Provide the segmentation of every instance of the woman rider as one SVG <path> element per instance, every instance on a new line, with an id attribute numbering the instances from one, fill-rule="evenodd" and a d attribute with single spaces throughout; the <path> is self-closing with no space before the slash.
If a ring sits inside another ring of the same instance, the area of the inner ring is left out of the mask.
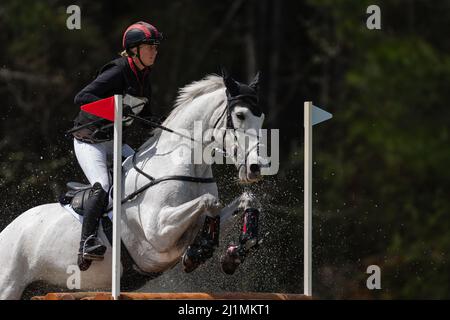
<path id="1" fill-rule="evenodd" d="M 89 199 L 85 205 L 78 260 L 79 265 L 85 260 L 102 260 L 106 249 L 97 237 L 97 232 L 99 220 L 107 206 L 109 198 L 110 180 L 107 163 L 107 156 L 113 154 L 113 128 L 107 120 L 103 120 L 81 110 L 74 121 L 75 127 L 93 122 L 91 126 L 74 132 L 74 148 L 77 160 L 87 178 L 92 186 Z M 77 94 L 74 101 L 78 106 L 118 94 L 139 97 L 147 101 L 144 107 L 136 113 L 145 118 L 150 117 L 150 108 L 149 103 L 151 99 L 150 70 L 155 61 L 158 46 L 162 40 L 162 35 L 155 27 L 148 23 L 140 21 L 129 26 L 124 33 L 122 42 L 124 50 L 121 57 L 106 64 L 100 71 L 95 80 L 89 84 Z M 128 156 L 134 152 L 128 145 L 123 145 L 123 155 Z"/>

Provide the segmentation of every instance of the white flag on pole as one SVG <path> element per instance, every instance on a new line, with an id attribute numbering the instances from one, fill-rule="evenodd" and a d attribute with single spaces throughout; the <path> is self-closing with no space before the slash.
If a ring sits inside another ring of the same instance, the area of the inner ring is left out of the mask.
<path id="1" fill-rule="evenodd" d="M 332 114 L 320 108 L 313 105 L 312 108 L 312 124 L 313 126 L 319 123 L 323 122 L 332 118 Z"/>

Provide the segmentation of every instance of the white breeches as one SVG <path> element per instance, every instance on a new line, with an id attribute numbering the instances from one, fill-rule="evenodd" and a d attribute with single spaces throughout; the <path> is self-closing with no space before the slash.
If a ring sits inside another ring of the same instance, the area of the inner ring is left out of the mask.
<path id="1" fill-rule="evenodd" d="M 94 183 L 99 182 L 107 193 L 112 183 L 108 168 L 112 166 L 113 150 L 113 140 L 94 144 L 87 143 L 74 139 L 74 149 L 78 162 L 82 169 L 90 184 L 94 186 Z M 122 150 L 122 156 L 127 157 L 131 155 L 135 152 L 129 145 L 123 143 Z"/>

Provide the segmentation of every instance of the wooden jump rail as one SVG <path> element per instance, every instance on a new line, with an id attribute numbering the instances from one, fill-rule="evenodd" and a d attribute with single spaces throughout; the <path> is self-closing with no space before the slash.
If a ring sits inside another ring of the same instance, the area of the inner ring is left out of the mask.
<path id="1" fill-rule="evenodd" d="M 311 300 L 311 297 L 301 294 L 268 293 L 240 292 L 218 293 L 197 293 L 193 292 L 179 293 L 149 293 L 123 292 L 120 295 L 119 300 Z M 49 293 L 44 296 L 35 296 L 30 300 L 114 300 L 110 292 L 76 292 L 74 293 Z"/>

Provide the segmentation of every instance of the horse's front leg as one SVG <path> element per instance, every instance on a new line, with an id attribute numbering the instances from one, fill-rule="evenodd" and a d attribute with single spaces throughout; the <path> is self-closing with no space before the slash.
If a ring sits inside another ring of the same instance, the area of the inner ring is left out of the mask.
<path id="1" fill-rule="evenodd" d="M 199 215 L 206 214 L 207 216 L 214 217 L 220 213 L 221 206 L 217 198 L 210 194 L 204 194 L 202 196 L 176 207 L 165 207 L 160 211 L 156 236 L 157 234 L 157 241 L 153 241 L 153 243 L 157 243 L 159 251 L 164 252 L 173 248 L 184 234 L 190 228 L 197 222 Z"/>
<path id="2" fill-rule="evenodd" d="M 250 193 L 245 192 L 237 197 L 225 207 L 220 211 L 221 227 L 225 226 L 233 221 L 232 217 L 237 215 L 239 213 L 244 211 L 249 208 L 258 208 L 262 206 L 257 199 Z"/>
<path id="3" fill-rule="evenodd" d="M 188 247 L 183 256 L 182 259 L 183 270 L 188 273 L 193 271 L 200 265 L 205 262 L 213 256 L 214 251 L 219 245 L 220 218 L 220 214 L 214 217 L 206 216 L 204 222 L 203 226 L 192 244 Z"/>
<path id="4" fill-rule="evenodd" d="M 249 210 L 257 210 L 252 208 L 260 205 L 250 193 L 245 192 L 234 200 L 219 212 L 220 213 L 214 217 L 206 216 L 203 227 L 192 244 L 188 248 L 182 258 L 182 262 L 184 271 L 189 273 L 196 269 L 201 264 L 212 257 L 215 248 L 219 246 L 219 232 L 221 227 L 223 227 L 224 222 L 231 221 L 231 217 L 239 212 L 244 212 L 244 217 L 247 217 Z M 250 229 L 244 234 L 240 234 L 246 238 L 241 240 L 241 243 L 246 242 L 246 246 L 239 246 L 239 253 L 247 253 L 250 245 L 254 247 L 257 241 L 257 233 L 253 227 L 251 231 Z M 257 222 L 252 217 L 252 227 Z M 247 222 L 245 228 L 250 225 Z M 241 260 L 243 260 L 242 254 L 240 254 Z"/>
<path id="5" fill-rule="evenodd" d="M 243 211 L 242 222 L 242 228 L 238 243 L 231 243 L 228 247 L 226 251 L 221 257 L 222 270 L 227 274 L 233 274 L 237 268 L 244 260 L 249 253 L 254 249 L 258 247 L 259 242 L 258 237 L 259 212 L 258 208 L 262 207 L 259 202 L 251 193 L 245 192 L 221 211 L 222 223 L 233 215 Z"/>

